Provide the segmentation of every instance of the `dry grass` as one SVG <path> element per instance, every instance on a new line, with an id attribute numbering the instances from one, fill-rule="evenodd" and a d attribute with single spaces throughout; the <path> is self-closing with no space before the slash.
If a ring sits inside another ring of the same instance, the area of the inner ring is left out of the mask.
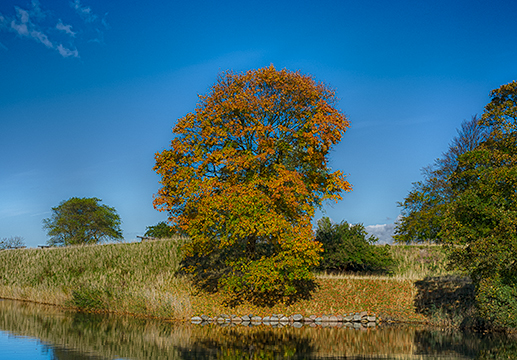
<path id="1" fill-rule="evenodd" d="M 419 280 L 428 277 L 445 276 L 454 275 L 461 276 L 461 273 L 448 269 L 447 264 L 447 259 L 445 251 L 443 247 L 438 245 L 394 245 L 390 247 L 393 256 L 397 263 L 392 276 L 410 280 Z"/>
<path id="2" fill-rule="evenodd" d="M 8 250 L 0 252 L 0 297 L 64 306 L 75 307 L 96 311 L 108 311 L 163 317 L 183 317 L 190 312 L 190 284 L 175 275 L 181 259 L 178 244 L 182 242 L 181 238 L 176 239 L 139 243 L 114 244 L 60 248 Z"/>
<path id="3" fill-rule="evenodd" d="M 443 250 L 437 246 L 392 246 L 391 250 L 397 264 L 390 275 L 348 274 L 316 274 L 317 288 L 310 299 L 300 300 L 292 304 L 280 304 L 270 307 L 258 307 L 248 303 L 244 303 L 232 308 L 225 306 L 223 294 L 196 291 L 188 279 L 177 275 L 181 259 L 180 246 L 186 239 L 174 239 L 139 243 L 115 244 L 62 248 L 9 250 L 0 252 L 0 298 L 16 299 L 76 308 L 92 311 L 106 311 L 164 318 L 185 319 L 198 314 L 215 315 L 225 313 L 267 315 L 275 313 L 291 314 L 298 313 L 305 315 L 318 314 L 341 314 L 359 311 L 367 311 L 406 321 L 425 321 L 425 316 L 415 308 L 415 300 L 419 290 L 414 284 L 425 278 L 453 274 L 445 269 L 446 259 Z"/>
<path id="4" fill-rule="evenodd" d="M 301 314 L 305 316 L 315 315 L 346 314 L 353 312 L 365 311 L 382 316 L 385 319 L 391 319 L 409 322 L 425 322 L 426 318 L 415 310 L 414 301 L 417 291 L 413 281 L 403 280 L 370 278 L 358 279 L 339 278 L 335 277 L 329 279 L 317 278 L 317 288 L 309 299 L 299 300 L 291 304 L 284 304 L 280 303 L 273 306 L 265 306 L 261 307 L 245 302 L 234 307 L 224 306 L 224 295 L 217 293 L 210 294 L 204 293 L 192 297 L 192 308 L 194 313 L 215 316 L 221 314 L 252 314 L 262 316 L 274 314 Z"/>
<path id="5" fill-rule="evenodd" d="M 318 273 L 317 277 L 323 279 L 365 279 L 392 280 L 409 280 L 414 281 L 421 280 L 427 277 L 446 276 L 461 276 L 462 274 L 456 271 L 447 269 L 447 258 L 444 249 L 438 245 L 428 244 L 426 245 L 394 245 L 390 246 L 390 251 L 396 263 L 388 274 L 354 273 L 339 273 L 341 274 L 322 272 Z"/>

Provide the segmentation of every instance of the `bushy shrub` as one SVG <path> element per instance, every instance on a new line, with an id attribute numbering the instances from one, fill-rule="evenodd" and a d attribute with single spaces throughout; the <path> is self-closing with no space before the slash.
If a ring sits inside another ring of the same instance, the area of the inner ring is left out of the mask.
<path id="1" fill-rule="evenodd" d="M 144 236 L 149 237 L 165 239 L 173 238 L 172 237 L 177 234 L 177 231 L 172 227 L 168 225 L 165 221 L 162 221 L 157 224 L 153 226 L 147 226 L 146 229 Z"/>
<path id="2" fill-rule="evenodd" d="M 324 249 L 323 256 L 319 266 L 319 270 L 332 271 L 389 272 L 391 267 L 394 265 L 394 261 L 389 250 L 389 244 L 383 247 L 374 245 L 378 240 L 375 236 L 368 236 L 363 224 L 349 224 L 345 221 L 338 224 L 333 224 L 327 216 L 318 221 L 318 227 L 316 233 L 316 240 L 322 244 Z"/>
<path id="3" fill-rule="evenodd" d="M 491 324 L 490 325 L 499 328 L 517 328 L 517 289 L 515 279 L 511 280 L 498 277 L 483 278 L 477 286 L 476 301 L 480 316 Z"/>

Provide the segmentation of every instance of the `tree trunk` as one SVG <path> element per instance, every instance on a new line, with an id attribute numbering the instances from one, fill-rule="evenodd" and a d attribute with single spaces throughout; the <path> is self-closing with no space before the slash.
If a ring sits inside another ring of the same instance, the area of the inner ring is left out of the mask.
<path id="1" fill-rule="evenodd" d="M 250 260 L 254 260 L 255 259 L 256 241 L 257 240 L 255 235 L 251 235 L 247 237 L 246 252 L 246 254 Z"/>

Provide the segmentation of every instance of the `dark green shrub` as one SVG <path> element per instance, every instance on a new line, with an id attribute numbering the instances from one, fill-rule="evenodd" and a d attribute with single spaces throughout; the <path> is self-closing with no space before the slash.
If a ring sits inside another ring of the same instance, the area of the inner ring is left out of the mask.
<path id="1" fill-rule="evenodd" d="M 479 313 L 482 318 L 490 323 L 490 325 L 500 328 L 517 328 L 517 289 L 515 281 L 494 277 L 482 279 L 477 286 L 476 301 Z"/>
<path id="2" fill-rule="evenodd" d="M 344 221 L 338 224 L 333 224 L 328 217 L 318 220 L 318 228 L 316 232 L 316 240 L 320 242 L 323 246 L 324 251 L 322 260 L 320 262 L 319 269 L 329 271 L 350 271 L 373 272 L 389 272 L 392 265 L 394 265 L 394 261 L 389 250 L 389 244 L 383 247 L 374 245 L 378 240 L 376 237 L 368 235 L 363 225 L 359 224 L 352 225 Z"/>
<path id="3" fill-rule="evenodd" d="M 165 221 L 160 221 L 157 225 L 151 226 L 146 227 L 146 231 L 144 235 L 144 236 L 149 237 L 165 239 L 172 238 L 175 234 L 176 236 L 176 230 L 172 227 L 168 225 Z"/>

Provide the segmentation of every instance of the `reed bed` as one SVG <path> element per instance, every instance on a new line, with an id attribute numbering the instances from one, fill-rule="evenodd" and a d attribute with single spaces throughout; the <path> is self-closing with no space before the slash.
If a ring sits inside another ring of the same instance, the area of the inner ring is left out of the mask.
<path id="1" fill-rule="evenodd" d="M 424 244 L 420 245 L 391 245 L 389 248 L 395 264 L 386 272 L 370 273 L 346 272 L 339 273 L 319 272 L 315 275 L 322 279 L 365 279 L 392 280 L 409 280 L 414 281 L 421 280 L 427 277 L 448 276 L 463 276 L 463 274 L 455 270 L 449 269 L 446 253 L 442 246 L 433 244 Z"/>
<path id="2" fill-rule="evenodd" d="M 249 303 L 242 303 L 235 307 L 226 307 L 224 295 L 219 293 L 207 293 L 195 288 L 187 276 L 177 275 L 182 258 L 181 246 L 187 239 L 179 238 L 138 243 L 125 243 L 42 249 L 24 249 L 0 251 L 0 297 L 55 305 L 95 312 L 113 312 L 172 319 L 187 319 L 195 314 L 217 315 L 222 313 L 268 315 L 276 313 L 309 315 L 316 314 L 341 314 L 358 311 L 367 311 L 397 320 L 421 322 L 426 321 L 426 315 L 415 306 L 415 299 L 420 299 L 424 290 L 420 282 L 425 278 L 455 275 L 446 269 L 446 257 L 441 247 L 428 245 L 416 246 L 395 245 L 390 247 L 396 264 L 389 274 L 316 274 L 316 288 L 310 297 L 288 304 L 279 304 L 269 307 L 258 307 Z"/>
<path id="3" fill-rule="evenodd" d="M 172 318 L 181 318 L 190 314 L 190 284 L 176 274 L 181 260 L 180 246 L 184 239 L 176 238 L 167 240 L 138 243 L 125 243 L 57 248 L 8 250 L 0 252 L 0 297 L 83 309 L 93 311 L 106 311 Z"/>

